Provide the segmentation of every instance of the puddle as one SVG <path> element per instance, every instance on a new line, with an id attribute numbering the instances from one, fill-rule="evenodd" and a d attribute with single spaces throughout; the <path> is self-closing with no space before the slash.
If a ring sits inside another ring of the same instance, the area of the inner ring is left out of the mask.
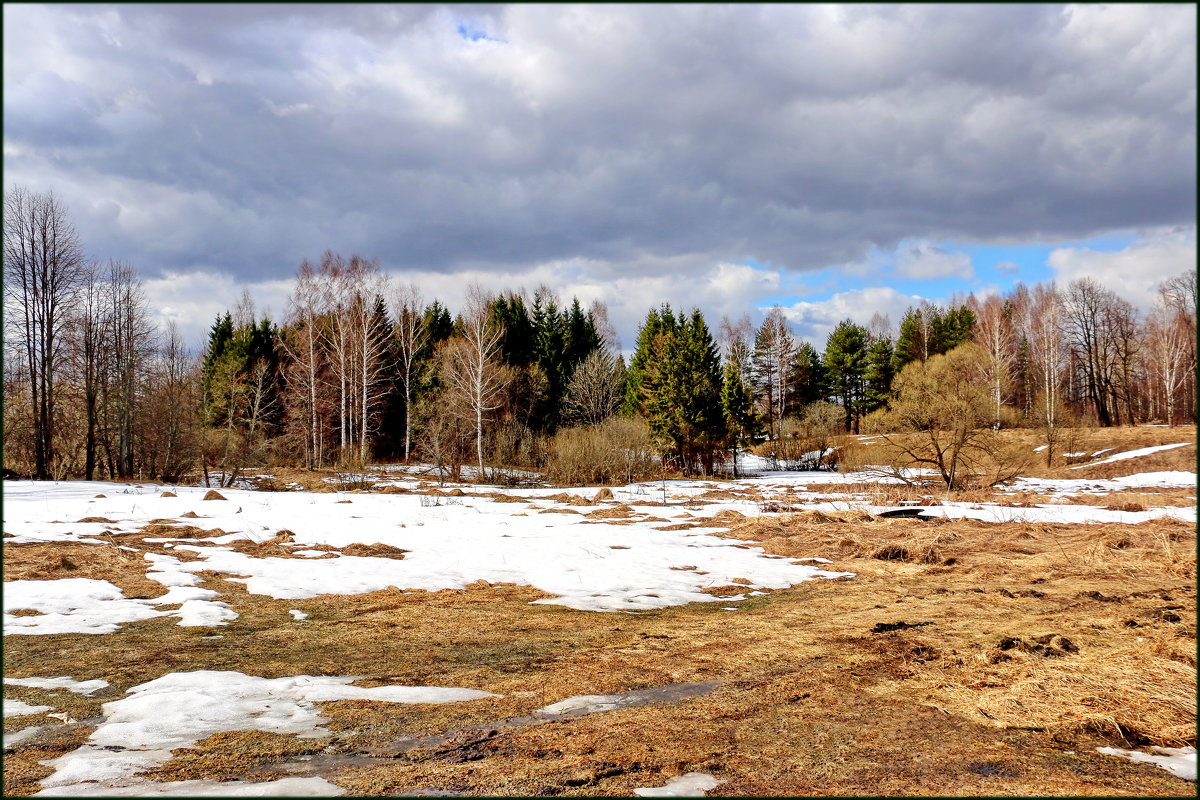
<path id="1" fill-rule="evenodd" d="M 398 756 L 416 749 L 430 749 L 444 746 L 456 740 L 474 742 L 482 738 L 492 738 L 501 729 L 575 718 L 592 714 L 661 702 L 675 702 L 709 693 L 720 685 L 720 680 L 694 683 L 670 684 L 609 695 L 585 695 L 566 699 L 528 714 L 486 724 L 476 725 L 442 734 L 403 738 L 395 741 L 385 752 L 388 756 Z"/>
<path id="2" fill-rule="evenodd" d="M 316 753 L 261 766 L 258 770 L 282 770 L 294 776 L 326 776 L 333 772 L 349 768 L 375 767 L 404 756 L 413 750 L 436 750 L 433 759 L 455 763 L 477 760 L 500 753 L 489 747 L 489 743 L 504 729 L 576 718 L 592 714 L 661 702 L 676 702 L 709 693 L 720 685 L 720 680 L 695 683 L 671 684 L 641 689 L 610 695 L 591 695 L 569 698 L 525 715 L 521 715 L 490 723 L 474 725 L 437 734 L 397 739 L 389 746 L 368 752 L 352 753 Z M 425 787 L 406 796 L 457 796 L 463 792 Z"/>

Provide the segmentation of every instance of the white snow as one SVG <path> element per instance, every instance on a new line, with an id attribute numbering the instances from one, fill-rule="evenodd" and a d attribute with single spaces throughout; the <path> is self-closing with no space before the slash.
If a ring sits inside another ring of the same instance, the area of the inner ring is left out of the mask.
<path id="1" fill-rule="evenodd" d="M 37 706 L 31 705 L 19 700 L 11 700 L 5 697 L 3 700 L 3 718 L 34 715 L 46 711 L 54 710 L 52 706 Z"/>
<path id="2" fill-rule="evenodd" d="M 126 599 L 120 588 L 107 581 L 83 578 L 12 581 L 4 583 L 4 634 L 46 635 L 64 633 L 105 634 L 117 630 L 121 624 L 163 616 L 179 616 L 179 625 L 196 626 L 220 625 L 237 616 L 225 603 L 207 599 L 217 596 L 216 592 L 196 587 L 172 586 L 163 596 L 142 600 Z M 17 610 L 34 610 L 37 615 L 17 616 L 6 612 Z M 178 610 L 157 610 L 152 606 L 181 604 Z M 154 579 L 167 573 L 148 572 L 147 576 Z M 157 558 L 179 562 L 165 555 Z M 195 576 L 185 575 L 190 581 Z"/>
<path id="3" fill-rule="evenodd" d="M 634 794 L 643 797 L 653 797 L 674 796 L 678 797 L 701 796 L 723 782 L 708 774 L 696 772 L 691 772 L 671 779 L 663 787 L 646 787 L 634 789 Z"/>
<path id="4" fill-rule="evenodd" d="M 300 610 L 294 609 L 289 609 L 288 613 L 292 616 L 294 620 L 299 621 L 307 619 L 309 616 L 309 614 Z"/>
<path id="5" fill-rule="evenodd" d="M 162 614 L 141 601 L 126 599 L 118 587 L 106 581 L 83 578 L 68 578 L 56 580 L 22 580 L 5 582 L 3 602 L 6 613 L 3 617 L 4 634 L 42 634 L 75 633 L 100 634 L 114 632 L 122 623 L 153 618 Z M 13 610 L 33 610 L 40 613 L 32 616 L 14 616 L 6 612 Z"/>
<path id="6" fill-rule="evenodd" d="M 56 689 L 63 689 L 85 695 L 89 695 L 110 685 L 107 681 L 100 679 L 81 681 L 76 681 L 69 677 L 43 678 L 16 678 L 4 677 L 2 683 L 33 688 Z"/>
<path id="7" fill-rule="evenodd" d="M 574 712 L 593 713 L 616 710 L 630 702 L 627 697 L 619 695 L 584 695 L 571 697 L 539 709 L 533 713 L 544 716 L 559 716 Z"/>
<path id="8" fill-rule="evenodd" d="M 1159 471 L 1141 473 L 1109 479 L 1096 478 L 1090 479 L 1018 478 L 1004 488 L 1011 490 L 1048 493 L 1089 493 L 1098 494 L 1133 488 L 1195 488 L 1197 480 L 1197 473 L 1188 471 Z"/>
<path id="9" fill-rule="evenodd" d="M 125 698 L 103 704 L 104 722 L 92 733 L 87 744 L 59 758 L 43 762 L 57 771 L 41 783 L 46 789 L 93 781 L 121 781 L 140 771 L 151 769 L 170 761 L 172 749 L 194 747 L 198 741 L 221 731 L 254 730 L 318 738 L 326 734 L 316 702 L 357 699 L 397 703 L 446 703 L 498 696 L 480 690 L 439 687 L 388 686 L 372 688 L 350 686 L 353 677 L 308 676 L 266 679 L 231 671 L 200 671 L 168 674 L 130 689 Z"/>
<path id="10" fill-rule="evenodd" d="M 578 515 L 530 515 L 524 505 L 496 503 L 487 498 L 464 495 L 456 505 L 422 506 L 418 495 L 354 494 L 347 505 L 339 493 L 272 493 L 225 489 L 227 502 L 200 501 L 204 489 L 179 487 L 176 498 L 160 498 L 154 486 L 130 490 L 129 486 L 76 482 L 53 484 L 16 481 L 5 484 L 8 542 L 18 543 L 43 537 L 48 531 L 65 538 L 74 529 L 51 521 L 97 515 L 116 520 L 122 529 L 137 530 L 153 519 L 170 517 L 198 507 L 204 515 L 189 524 L 226 533 L 177 545 L 174 551 L 193 551 L 200 559 L 186 563 L 167 555 L 148 554 L 149 576 L 171 588 L 167 595 L 154 601 L 127 601 L 109 583 L 104 632 L 114 630 L 118 606 L 133 620 L 168 612 L 180 617 L 183 624 L 221 624 L 235 613 L 214 599 L 215 593 L 197 586 L 196 572 L 213 571 L 245 584 L 250 592 L 280 599 L 305 599 L 327 594 L 367 593 L 391 587 L 425 590 L 459 589 L 478 580 L 533 586 L 555 597 L 537 601 L 593 611 L 645 610 L 693 602 L 729 600 L 702 591 L 746 578 L 748 589 L 781 589 L 817 578 L 835 578 L 849 575 L 768 557 L 753 543 L 715 537 L 700 529 L 659 532 L 652 522 L 619 525 L 593 520 L 582 526 Z M 382 543 L 408 551 L 403 559 L 341 555 L 314 559 L 253 557 L 221 546 L 237 539 L 266 540 L 283 528 L 293 531 L 298 549 L 320 544 L 338 548 L 354 543 Z M 54 632 L 40 617 L 25 617 L 11 632 Z M 701 493 L 723 484 L 673 481 L 670 491 Z M 673 519 L 687 510 L 649 506 L 646 511 Z M 145 607 L 150 604 L 186 603 L 179 611 L 162 612 Z M 531 497 L 563 490 L 522 488 L 513 491 Z M 632 497 L 648 491 L 642 484 L 625 489 Z M 599 489 L 589 487 L 572 491 L 589 497 Z M 695 570 L 672 570 L 679 565 L 694 565 Z M 654 498 L 661 487 L 655 485 L 647 495 Z M 95 500 L 97 489 L 109 496 Z"/>
<path id="11" fill-rule="evenodd" d="M 4 748 L 14 747 L 22 742 L 31 738 L 46 727 L 44 726 L 30 726 L 17 731 L 11 734 L 3 734 L 2 739 Z"/>
<path id="12" fill-rule="evenodd" d="M 222 796 L 249 797 L 289 797 L 336 796 L 345 794 L 345 790 L 319 777 L 290 777 L 271 781 L 254 783 L 238 781 L 223 782 L 196 780 L 173 782 L 158 782 L 135 778 L 104 783 L 86 783 L 55 787 L 38 792 L 30 796 L 131 797 L 199 797 Z"/>
<path id="13" fill-rule="evenodd" d="M 1087 464 L 1071 467 L 1071 469 L 1079 469 L 1138 457 L 1176 448 L 1196 444 L 1193 442 L 1179 443 L 1149 447 L 1118 453 L 1101 460 Z M 1104 451 L 1097 451 L 1100 453 L 1106 452 Z"/>
<path id="14" fill-rule="evenodd" d="M 1179 748 L 1149 747 L 1150 752 L 1134 751 L 1108 747 L 1098 747 L 1097 751 L 1103 754 L 1122 757 L 1137 762 L 1149 763 L 1164 769 L 1185 780 L 1196 781 L 1196 749 L 1192 747 Z"/>

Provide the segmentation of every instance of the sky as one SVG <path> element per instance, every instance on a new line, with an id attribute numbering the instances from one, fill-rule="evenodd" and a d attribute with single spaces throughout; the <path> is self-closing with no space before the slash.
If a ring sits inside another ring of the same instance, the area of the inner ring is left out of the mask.
<path id="1" fill-rule="evenodd" d="M 471 281 L 491 290 L 551 288 L 565 299 L 604 300 L 625 350 L 651 305 L 702 309 L 715 331 L 722 316 L 759 321 L 770 306 L 782 307 L 796 334 L 819 346 L 842 318 L 865 324 L 878 312 L 897 324 L 906 306 L 1090 275 L 1145 309 L 1158 282 L 1196 266 L 1196 7 L 1192 5 L 348 5 L 5 5 L 3 9 L 4 186 L 54 192 L 65 203 L 90 257 L 126 261 L 141 274 L 154 315 L 175 321 L 197 350 L 211 321 L 248 289 L 260 308 L 282 318 L 299 262 L 328 250 L 377 258 L 386 272 L 457 309 Z"/>

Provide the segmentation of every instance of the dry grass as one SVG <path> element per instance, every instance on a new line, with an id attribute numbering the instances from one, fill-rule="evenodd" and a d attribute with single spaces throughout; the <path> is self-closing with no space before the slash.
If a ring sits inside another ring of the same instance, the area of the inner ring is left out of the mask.
<path id="1" fill-rule="evenodd" d="M 816 580 L 737 603 L 701 603 L 632 615 L 590 613 L 530 602 L 549 596 L 531 587 L 484 584 L 433 593 L 392 589 L 361 595 L 273 601 L 217 575 L 205 579 L 241 616 L 221 629 L 180 628 L 170 618 L 131 623 L 110 634 L 7 637 L 5 675 L 104 678 L 114 685 L 91 698 L 6 686 L 7 696 L 64 708 L 78 720 L 97 716 L 100 703 L 171 670 L 228 669 L 269 678 L 303 674 L 368 676 L 359 683 L 466 686 L 503 695 L 468 703 L 411 706 L 352 701 L 323 704 L 330 736 L 310 740 L 253 732 L 219 733 L 146 776 L 153 780 L 216 779 L 268 780 L 288 774 L 320 774 L 357 796 L 439 789 L 478 795 L 625 795 L 690 771 L 705 771 L 724 781 L 714 795 L 1180 795 L 1195 788 L 1163 771 L 1094 753 L 1094 746 L 1185 745 L 1195 742 L 1195 525 L 1167 519 L 1132 525 L 1062 525 L 881 518 L 855 511 L 757 517 L 726 510 L 677 524 L 715 526 L 780 556 L 832 558 L 830 569 L 857 573 L 853 579 Z M 146 562 L 111 545 L 41 544 L 7 547 L 4 579 L 95 577 L 112 581 L 131 595 L 157 596 L 164 587 L 145 579 Z M 716 680 L 722 684 L 708 695 L 549 723 L 507 727 L 494 724 L 577 694 L 605 694 L 663 684 Z M 55 725 L 43 716 L 5 720 L 6 732 L 36 723 L 48 728 L 5 756 L 5 795 L 31 794 L 50 770 L 38 764 L 81 745 L 92 727 Z M 114 537 L 145 551 L 167 552 L 141 536 L 186 536 L 199 529 L 159 521 L 141 533 Z M 637 515 L 630 506 L 544 509 L 622 525 Z M 263 554 L 288 553 L 286 530 L 269 541 L 237 544 Z M 445 734 L 446 742 L 399 754 L 398 739 Z M 404 558 L 382 545 L 360 545 L 339 553 Z M 1145 492 L 1108 500 L 1131 504 L 1159 497 Z M 295 622 L 287 610 L 305 610 L 311 618 Z"/>

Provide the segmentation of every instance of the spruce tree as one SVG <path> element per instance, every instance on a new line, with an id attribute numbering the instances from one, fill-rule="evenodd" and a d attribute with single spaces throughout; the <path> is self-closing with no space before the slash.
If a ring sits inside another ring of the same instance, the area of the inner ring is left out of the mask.
<path id="1" fill-rule="evenodd" d="M 858 424 L 864 410 L 865 390 L 864 376 L 867 362 L 866 333 L 864 328 L 847 319 L 840 323 L 830 335 L 826 345 L 824 360 L 833 393 L 839 400 L 843 407 L 845 415 L 845 428 L 847 432 L 858 433 Z"/>
<path id="2" fill-rule="evenodd" d="M 894 376 L 894 350 L 891 340 L 885 337 L 868 337 L 868 346 L 866 358 L 866 368 L 864 373 L 865 389 L 865 405 L 864 410 L 868 413 L 886 405 Z"/>
<path id="3" fill-rule="evenodd" d="M 752 443 L 756 426 L 756 418 L 752 406 L 752 399 L 748 388 L 743 381 L 736 364 L 732 361 L 727 361 L 724 372 L 721 396 L 721 405 L 732 453 L 733 473 L 737 477 L 737 460 L 739 448 Z"/>
<path id="4" fill-rule="evenodd" d="M 647 371 L 653 366 L 656 355 L 655 347 L 659 347 L 658 338 L 665 333 L 672 333 L 681 321 L 677 321 L 668 303 L 664 303 L 661 309 L 650 309 L 644 322 L 640 328 L 634 352 L 626 374 L 625 398 L 622 409 L 623 413 L 628 416 L 639 414 L 646 416 L 646 397 L 643 392 Z"/>
<path id="5" fill-rule="evenodd" d="M 810 342 L 804 341 L 800 346 L 793 360 L 791 380 L 796 404 L 802 407 L 827 399 L 829 395 L 828 376 L 820 353 Z"/>
<path id="6" fill-rule="evenodd" d="M 670 330 L 661 329 L 653 340 L 651 360 L 647 362 L 641 389 L 647 421 L 652 435 L 658 442 L 666 460 L 689 472 L 698 470 L 711 474 L 715 454 L 721 447 L 727 431 L 720 398 L 722 381 L 718 351 L 700 311 L 696 309 L 688 320 L 671 318 L 673 324 Z"/>

